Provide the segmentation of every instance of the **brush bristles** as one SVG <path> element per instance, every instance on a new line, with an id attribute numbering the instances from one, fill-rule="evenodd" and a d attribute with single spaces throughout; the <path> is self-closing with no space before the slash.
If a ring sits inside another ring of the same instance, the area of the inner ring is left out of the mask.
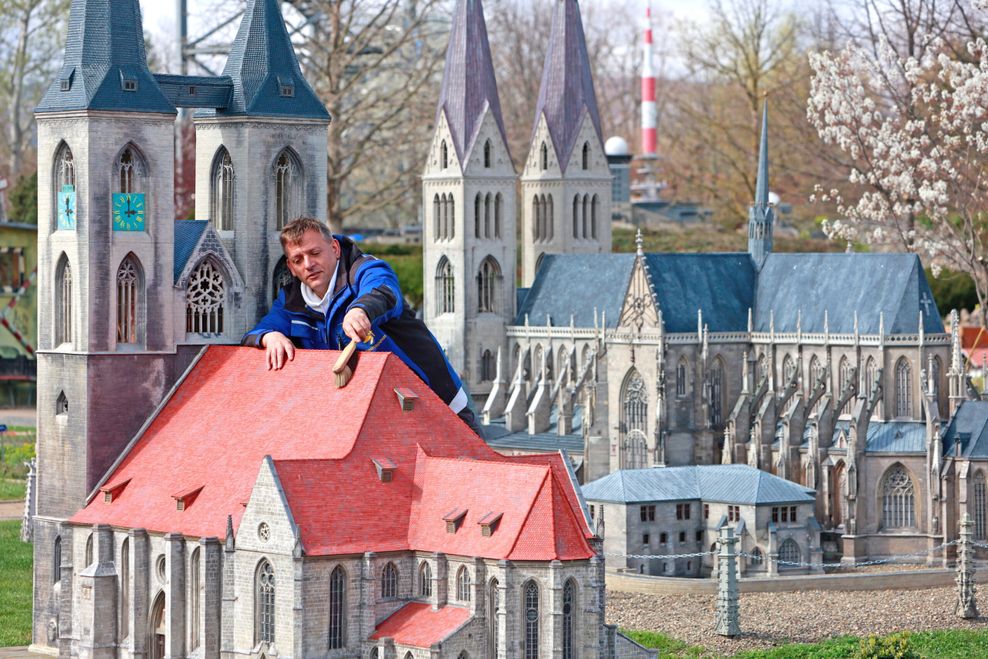
<path id="1" fill-rule="evenodd" d="M 353 370 L 349 366 L 345 366 L 341 371 L 335 373 L 336 388 L 343 388 L 348 384 L 353 374 Z"/>

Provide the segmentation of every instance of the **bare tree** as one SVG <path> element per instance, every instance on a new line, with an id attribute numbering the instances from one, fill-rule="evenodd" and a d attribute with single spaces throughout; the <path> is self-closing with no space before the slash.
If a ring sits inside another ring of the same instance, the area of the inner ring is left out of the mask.
<path id="1" fill-rule="evenodd" d="M 317 17 L 312 30 L 302 32 L 298 44 L 306 74 L 333 117 L 328 140 L 328 219 L 335 228 L 356 222 L 362 224 L 386 222 L 392 226 L 416 219 L 418 212 L 417 182 L 433 129 L 435 106 L 449 28 L 449 3 L 443 0 L 308 0 L 296 4 L 303 14 Z"/>
<path id="2" fill-rule="evenodd" d="M 28 170 L 26 156 L 32 137 L 33 111 L 60 64 L 69 4 L 69 0 L 0 0 L 0 116 L 5 129 L 0 132 L 0 145 L 7 175 L 15 177 Z"/>

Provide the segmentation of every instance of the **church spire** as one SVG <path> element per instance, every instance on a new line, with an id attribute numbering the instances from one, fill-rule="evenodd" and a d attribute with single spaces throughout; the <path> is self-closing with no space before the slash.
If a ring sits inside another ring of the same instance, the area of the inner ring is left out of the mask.
<path id="1" fill-rule="evenodd" d="M 766 99 L 763 108 L 758 163 L 754 203 L 749 210 L 748 250 L 755 262 L 759 270 L 772 250 L 773 240 L 774 209 L 770 205 L 769 195 L 768 154 L 768 108 Z"/>
<path id="2" fill-rule="evenodd" d="M 103 110 L 175 114 L 177 110 L 165 97 L 147 66 L 139 0 L 72 0 L 64 60 L 60 72 L 35 111 L 40 113 L 79 110 Z"/>
<path id="3" fill-rule="evenodd" d="M 233 92 L 228 109 L 216 113 L 224 116 L 243 115 L 308 118 L 329 120 L 329 114 L 301 73 L 297 58 L 281 13 L 278 0 L 248 0 L 238 32 L 231 49 L 223 74 L 230 77 L 233 83 Z"/>
<path id="4" fill-rule="evenodd" d="M 603 144 L 601 125 L 583 27 L 577 0 L 556 0 L 551 27 L 533 128 L 533 141 L 540 119 L 544 115 L 549 133 L 556 151 L 561 168 L 565 170 L 576 141 L 584 113 L 589 117 L 601 145 Z"/>
<path id="5" fill-rule="evenodd" d="M 490 111 L 506 147 L 508 143 L 503 121 L 481 0 L 458 0 L 452 20 L 451 32 L 446 54 L 444 73 L 437 111 L 437 126 L 440 118 L 444 113 L 460 163 L 465 166 L 471 152 L 485 112 Z"/>

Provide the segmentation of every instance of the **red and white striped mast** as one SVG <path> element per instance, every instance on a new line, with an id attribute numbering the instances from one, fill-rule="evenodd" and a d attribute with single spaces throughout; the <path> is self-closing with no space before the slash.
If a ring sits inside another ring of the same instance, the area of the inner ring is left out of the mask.
<path id="1" fill-rule="evenodd" d="M 656 77 L 653 62 L 653 37 L 650 1 L 646 7 L 646 18 L 644 40 L 641 82 L 642 99 L 641 118 L 641 157 L 645 159 L 657 159 L 657 147 L 656 122 L 657 114 L 655 93 L 656 89 Z"/>

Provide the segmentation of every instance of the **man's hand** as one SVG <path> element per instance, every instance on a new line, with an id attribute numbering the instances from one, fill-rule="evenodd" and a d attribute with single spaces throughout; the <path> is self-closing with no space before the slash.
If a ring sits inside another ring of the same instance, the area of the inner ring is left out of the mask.
<path id="1" fill-rule="evenodd" d="M 275 331 L 264 334 L 261 340 L 261 345 L 265 348 L 268 370 L 279 370 L 289 362 L 293 360 L 295 352 L 295 345 L 282 333 Z"/>
<path id="2" fill-rule="evenodd" d="M 360 308 L 353 308 L 345 315 L 342 325 L 345 334 L 354 341 L 361 342 L 366 341 L 368 334 L 372 331 L 372 326 L 368 316 L 364 310 Z"/>

